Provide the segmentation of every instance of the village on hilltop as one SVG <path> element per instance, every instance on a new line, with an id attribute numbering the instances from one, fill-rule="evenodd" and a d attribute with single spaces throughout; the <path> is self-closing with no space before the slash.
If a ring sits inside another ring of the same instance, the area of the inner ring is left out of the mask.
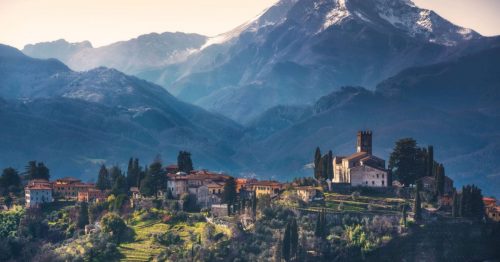
<path id="1" fill-rule="evenodd" d="M 415 140 L 408 138 L 397 141 L 389 162 L 373 154 L 373 133 L 369 131 L 358 131 L 354 154 L 346 156 L 333 155 L 331 151 L 323 155 L 318 147 L 314 153 L 314 169 L 310 177 L 297 178 L 288 182 L 231 176 L 225 173 L 194 169 L 190 152 L 179 151 L 177 163 L 164 166 L 159 158 L 147 166 L 141 167 L 138 159 L 131 158 L 125 173 L 117 166 L 101 166 L 95 183 L 89 183 L 73 177 L 50 179 L 49 169 L 41 162 L 29 161 L 23 177 L 13 168 L 5 169 L 0 180 L 0 214 L 20 227 L 32 223 L 60 233 L 66 236 L 50 242 L 59 247 L 55 251 L 77 257 L 91 254 L 93 249 L 80 248 L 80 241 L 93 241 L 95 250 L 101 245 L 93 235 L 116 243 L 111 257 L 119 255 L 123 261 L 174 261 L 179 258 L 194 259 L 197 255 L 184 252 L 198 248 L 198 256 L 234 241 L 236 236 L 252 235 L 261 238 L 267 233 L 261 228 L 282 228 L 268 232 L 270 251 L 261 250 L 258 256 L 271 256 L 277 261 L 306 261 L 302 258 L 318 259 L 331 253 L 334 242 L 344 248 L 357 246 L 357 255 L 363 257 L 369 254 L 379 258 L 388 258 L 375 251 L 389 244 L 391 239 L 420 232 L 419 225 L 433 225 L 438 222 L 451 227 L 461 225 L 465 220 L 500 222 L 500 206 L 495 198 L 482 196 L 481 190 L 474 186 L 464 186 L 460 191 L 455 189 L 451 178 L 445 175 L 444 165 L 434 160 L 434 147 L 418 147 Z M 297 234 L 301 231 L 301 251 L 293 246 L 286 234 Z M 370 236 L 360 242 L 352 237 L 362 233 Z M 0 234 L 18 234 L 11 231 L 0 230 Z M 245 250 L 245 241 L 238 243 Z M 69 239 L 65 243 L 59 239 Z M 253 257 L 257 261 L 263 257 Z"/>

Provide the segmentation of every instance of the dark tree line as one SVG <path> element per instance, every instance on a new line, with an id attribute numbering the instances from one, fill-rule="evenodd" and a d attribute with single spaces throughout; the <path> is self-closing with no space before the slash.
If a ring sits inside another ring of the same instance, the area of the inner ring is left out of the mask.
<path id="1" fill-rule="evenodd" d="M 435 177 L 435 186 L 434 193 L 438 196 L 444 195 L 445 173 L 444 166 L 434 160 L 434 150 L 433 146 L 423 147 L 418 147 L 416 140 L 412 138 L 404 138 L 397 141 L 389 160 L 388 167 L 394 178 L 398 180 L 407 186 L 417 184 L 417 180 L 425 176 Z"/>
<path id="2" fill-rule="evenodd" d="M 314 177 L 318 180 L 323 181 L 327 179 L 333 180 L 333 154 L 331 150 L 326 154 L 322 156 L 321 151 L 319 147 L 317 147 L 315 151 L 314 162 Z"/>
<path id="3" fill-rule="evenodd" d="M 18 194 L 23 191 L 22 190 L 22 182 L 21 178 L 18 173 L 14 168 L 9 167 L 4 169 L 1 176 L 0 177 L 0 195 L 8 196 L 10 194 L 8 193 Z"/>
<path id="4" fill-rule="evenodd" d="M 480 189 L 474 185 L 468 185 L 463 187 L 461 193 L 454 193 L 453 197 L 452 212 L 453 217 L 461 217 L 477 219 L 482 219 L 484 216 L 484 208 L 483 197 Z"/>
<path id="5" fill-rule="evenodd" d="M 50 171 L 45 165 L 43 162 L 31 161 L 30 160 L 25 168 L 24 176 L 25 174 L 26 179 L 30 180 L 35 179 L 42 179 L 49 180 L 50 178 Z"/>

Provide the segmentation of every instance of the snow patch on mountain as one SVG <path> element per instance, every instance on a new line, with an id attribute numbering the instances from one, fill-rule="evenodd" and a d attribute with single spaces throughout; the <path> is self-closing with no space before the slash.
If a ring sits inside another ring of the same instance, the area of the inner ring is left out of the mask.
<path id="1" fill-rule="evenodd" d="M 346 4 L 346 0 L 337 0 L 335 8 L 330 11 L 326 14 L 322 30 L 324 30 L 335 24 L 337 24 L 341 22 L 346 18 L 350 16 L 351 14 L 347 8 Z"/>

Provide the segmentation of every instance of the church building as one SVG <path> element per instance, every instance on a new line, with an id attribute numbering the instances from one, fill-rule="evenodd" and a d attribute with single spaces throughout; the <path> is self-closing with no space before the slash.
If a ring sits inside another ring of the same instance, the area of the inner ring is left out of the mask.
<path id="1" fill-rule="evenodd" d="M 336 156 L 333 160 L 333 166 L 334 170 L 333 183 L 342 183 L 351 184 L 351 186 L 383 187 L 387 187 L 389 179 L 389 172 L 385 167 L 385 160 L 372 155 L 372 131 L 359 131 L 357 134 L 357 152 L 349 156 Z"/>

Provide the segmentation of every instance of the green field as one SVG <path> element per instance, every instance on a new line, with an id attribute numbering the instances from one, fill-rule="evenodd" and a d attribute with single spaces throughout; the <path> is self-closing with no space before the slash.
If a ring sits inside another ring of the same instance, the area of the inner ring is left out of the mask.
<path id="1" fill-rule="evenodd" d="M 189 250 L 193 244 L 192 237 L 194 235 L 194 239 L 198 239 L 199 235 L 203 237 L 204 228 L 207 222 L 198 222 L 191 224 L 183 222 L 172 224 L 168 223 L 164 223 L 159 219 L 141 220 L 138 216 L 134 216 L 129 225 L 135 233 L 134 240 L 130 242 L 120 244 L 119 250 L 123 257 L 121 261 L 152 261 L 154 257 L 158 255 L 165 248 L 154 242 L 154 234 L 164 233 L 169 231 L 173 231 L 180 236 L 186 249 Z M 227 229 L 216 225 L 217 232 L 222 232 L 226 235 L 230 234 Z"/>

